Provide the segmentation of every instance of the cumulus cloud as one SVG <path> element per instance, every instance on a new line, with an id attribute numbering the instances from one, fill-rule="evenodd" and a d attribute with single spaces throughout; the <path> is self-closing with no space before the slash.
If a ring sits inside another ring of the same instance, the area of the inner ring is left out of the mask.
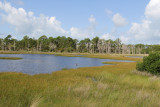
<path id="1" fill-rule="evenodd" d="M 159 15 L 160 11 L 160 0 L 150 0 L 150 1 L 146 8 L 145 13 L 147 19 L 148 17 L 151 21 L 151 19 L 155 20 L 159 20 L 160 18 L 160 13 Z"/>
<path id="2" fill-rule="evenodd" d="M 70 30 L 70 36 L 74 38 L 76 38 L 81 40 L 85 38 L 91 38 L 95 37 L 96 33 L 94 29 L 90 26 L 90 27 L 83 29 L 78 28 L 74 27 L 73 26 Z"/>
<path id="3" fill-rule="evenodd" d="M 121 14 L 117 13 L 115 15 L 114 13 L 112 20 L 114 23 L 116 27 L 122 27 L 128 24 L 127 20 L 123 17 L 122 18 Z"/>
<path id="4" fill-rule="evenodd" d="M 109 33 L 106 33 L 104 34 L 99 38 L 107 40 L 112 39 L 110 40 L 115 40 L 117 38 L 115 36 Z"/>
<path id="5" fill-rule="evenodd" d="M 125 33 L 119 34 L 118 33 L 114 28 L 113 31 L 110 33 L 106 33 L 104 34 L 99 38 L 107 40 L 111 39 L 112 40 L 116 40 L 118 37 L 120 39 L 122 43 L 128 44 L 129 43 L 129 39 L 130 39 L 128 36 L 127 38 Z M 117 36 L 118 35 L 120 36 Z"/>
<path id="6" fill-rule="evenodd" d="M 88 20 L 90 24 L 91 25 L 84 29 L 73 27 L 69 29 L 71 30 L 68 31 L 64 30 L 61 26 L 61 22 L 57 20 L 55 16 L 51 17 L 48 17 L 42 14 L 40 16 L 36 17 L 34 14 L 34 12 L 30 11 L 28 12 L 22 8 L 17 8 L 13 7 L 10 3 L 6 2 L 1 2 L 0 0 L 0 10 L 4 11 L 0 13 L 0 15 L 3 20 L 3 22 L 7 23 L 13 27 L 15 29 L 16 35 L 20 35 L 25 36 L 23 35 L 28 35 L 32 37 L 36 37 L 36 38 L 44 34 L 50 36 L 54 35 L 57 36 L 61 35 L 66 36 L 70 36 L 74 38 L 81 39 L 87 38 L 91 38 L 95 36 L 95 32 L 96 26 L 97 24 L 96 19 L 92 14 L 88 19 Z"/>
<path id="7" fill-rule="evenodd" d="M 67 33 L 61 26 L 61 22 L 56 19 L 56 17 L 48 17 L 44 15 L 41 14 L 39 17 L 34 16 L 34 13 L 32 11 L 28 12 L 27 12 L 22 8 L 18 8 L 18 9 L 12 6 L 11 5 L 10 3 L 6 2 L 0 2 L 0 10 L 1 10 L 4 12 L 0 13 L 0 17 L 1 16 L 3 21 L 8 23 L 9 24 L 14 27 L 17 34 L 23 34 L 21 35 L 27 34 L 34 35 L 35 33 L 38 34 L 52 33 L 52 34 L 59 35 L 65 34 Z"/>
<path id="8" fill-rule="evenodd" d="M 73 26 L 70 30 L 70 33 L 71 37 L 77 38 L 80 39 L 89 38 L 93 38 L 95 36 L 96 32 L 95 33 L 96 29 L 96 25 L 97 25 L 96 19 L 92 14 L 88 19 L 89 23 L 90 21 L 90 26 L 89 26 L 86 28 L 82 29 L 74 27 Z"/>
<path id="9" fill-rule="evenodd" d="M 140 22 L 142 23 L 132 23 L 132 25 L 128 33 L 128 35 L 132 36 L 131 40 L 132 39 L 134 39 L 142 43 L 147 43 L 152 44 L 152 43 L 156 44 L 154 43 L 159 43 L 160 39 L 160 19 L 159 21 L 160 17 L 160 0 L 150 0 L 149 4 L 146 6 L 145 13 L 145 18 Z"/>
<path id="10" fill-rule="evenodd" d="M 90 31 L 89 29 L 81 29 L 74 27 L 73 26 L 70 30 L 71 36 L 72 37 L 80 39 L 89 38 L 93 37 L 95 33 L 94 31 Z"/>

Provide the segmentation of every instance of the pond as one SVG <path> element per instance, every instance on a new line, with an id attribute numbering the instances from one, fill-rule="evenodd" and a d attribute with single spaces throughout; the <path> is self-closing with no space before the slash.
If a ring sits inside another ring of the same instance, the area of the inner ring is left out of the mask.
<path id="1" fill-rule="evenodd" d="M 134 61 L 120 60 L 103 59 L 93 58 L 75 57 L 71 57 L 57 56 L 53 55 L 37 54 L 0 54 L 0 57 L 20 57 L 24 59 L 18 60 L 4 60 L 0 59 L 0 72 L 20 72 L 32 75 L 34 74 L 45 73 L 51 73 L 59 70 L 66 69 L 67 69 L 75 68 L 84 67 L 103 66 L 102 62 L 132 62 Z"/>

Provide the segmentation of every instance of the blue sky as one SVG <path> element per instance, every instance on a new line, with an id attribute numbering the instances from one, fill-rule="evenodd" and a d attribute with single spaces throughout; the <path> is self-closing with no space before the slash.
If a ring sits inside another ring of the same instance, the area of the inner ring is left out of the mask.
<path id="1" fill-rule="evenodd" d="M 27 0 L 22 2 L 24 2 L 24 4 L 22 7 L 27 11 L 33 11 L 37 17 L 40 14 L 44 14 L 47 16 L 56 16 L 58 20 L 60 20 L 63 24 L 64 22 L 64 27 L 68 28 L 68 29 L 72 26 L 82 27 L 87 26 L 88 22 L 87 18 L 91 16 L 89 15 L 94 15 L 101 26 L 106 26 L 108 21 L 109 23 L 110 21 L 107 16 L 106 11 L 107 8 L 115 13 L 120 13 L 126 17 L 129 21 L 139 21 L 141 17 L 142 17 L 145 10 L 146 5 L 149 3 L 149 0 L 119 0 L 117 3 L 117 0 L 46 0 L 48 1 L 42 0 Z M 20 7 L 22 6 L 18 6 L 16 7 Z"/>
<path id="2" fill-rule="evenodd" d="M 142 43 L 151 44 L 160 43 L 160 23 L 158 24 L 156 23 L 160 13 L 160 0 L 4 0 L 0 0 L 0 37 L 4 37 L 8 34 L 12 34 L 14 38 L 21 39 L 24 35 L 28 35 L 31 37 L 37 38 L 44 34 L 48 36 L 52 36 L 55 37 L 60 35 L 69 36 L 73 38 L 76 38 L 80 40 L 84 38 L 91 38 L 98 36 L 103 39 L 114 39 L 119 38 L 125 43 Z M 157 26 L 155 31 L 155 26 Z"/>
<path id="3" fill-rule="evenodd" d="M 56 16 L 57 20 L 59 20 L 64 24 L 62 25 L 66 30 L 71 29 L 69 28 L 73 26 L 77 27 L 81 27 L 81 28 L 85 27 L 89 25 L 88 20 L 88 18 L 91 16 L 89 15 L 94 15 L 94 16 L 98 22 L 99 28 L 102 28 L 107 26 L 110 28 L 109 26 L 113 27 L 113 23 L 112 23 L 110 18 L 107 16 L 106 11 L 107 9 L 113 12 L 114 13 L 120 13 L 125 17 L 131 22 L 136 22 L 140 20 L 143 16 L 145 9 L 146 6 L 149 2 L 149 0 L 103 0 L 23 0 L 24 4 L 25 5 L 14 5 L 12 6 L 18 7 L 22 7 L 27 11 L 33 11 L 35 14 L 35 16 L 40 16 L 38 15 L 43 14 L 47 16 Z M 8 1 L 12 3 L 13 0 Z"/>

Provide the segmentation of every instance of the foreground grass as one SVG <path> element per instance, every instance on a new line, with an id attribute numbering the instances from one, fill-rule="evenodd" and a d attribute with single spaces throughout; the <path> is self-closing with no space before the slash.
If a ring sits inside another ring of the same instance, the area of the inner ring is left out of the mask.
<path id="1" fill-rule="evenodd" d="M 1 59 L 5 60 L 3 59 L 8 60 L 19 60 L 23 58 L 15 57 L 0 57 L 0 59 Z"/>
<path id="2" fill-rule="evenodd" d="M 0 106 L 4 107 L 7 106 L 23 107 L 24 106 L 36 106 L 41 107 L 48 106 L 52 106 L 81 107 L 105 107 L 107 106 L 112 107 L 121 106 L 125 107 L 132 106 L 138 107 L 147 106 L 160 106 L 159 97 L 160 99 L 160 81 L 159 77 L 156 77 L 148 74 L 135 71 L 136 62 L 129 63 L 125 62 L 111 62 L 115 65 L 108 65 L 97 67 L 89 67 L 74 69 L 65 70 L 54 72 L 50 74 L 29 75 L 20 73 L 0 73 Z M 98 55 L 91 55 L 90 57 L 96 57 L 105 58 L 110 56 L 101 55 L 97 56 Z M 122 56 L 117 56 L 118 60 L 124 57 Z M 134 58 L 135 60 L 140 61 L 140 59 Z"/>

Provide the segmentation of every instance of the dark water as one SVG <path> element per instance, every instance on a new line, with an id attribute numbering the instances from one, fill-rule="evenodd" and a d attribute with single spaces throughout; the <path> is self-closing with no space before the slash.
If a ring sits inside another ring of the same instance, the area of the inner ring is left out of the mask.
<path id="1" fill-rule="evenodd" d="M 60 70 L 65 68 L 69 69 L 72 68 L 85 67 L 100 66 L 105 65 L 101 63 L 104 62 L 109 62 L 113 61 L 120 62 L 133 62 L 131 61 L 114 60 L 106 59 L 91 58 L 77 57 L 72 57 L 56 56 L 52 55 L 36 54 L 0 54 L 0 57 L 20 57 L 24 59 L 20 60 L 1 60 L 0 58 L 0 72 L 20 72 L 29 74 L 33 75 L 34 74 L 45 73 L 49 73 Z"/>

